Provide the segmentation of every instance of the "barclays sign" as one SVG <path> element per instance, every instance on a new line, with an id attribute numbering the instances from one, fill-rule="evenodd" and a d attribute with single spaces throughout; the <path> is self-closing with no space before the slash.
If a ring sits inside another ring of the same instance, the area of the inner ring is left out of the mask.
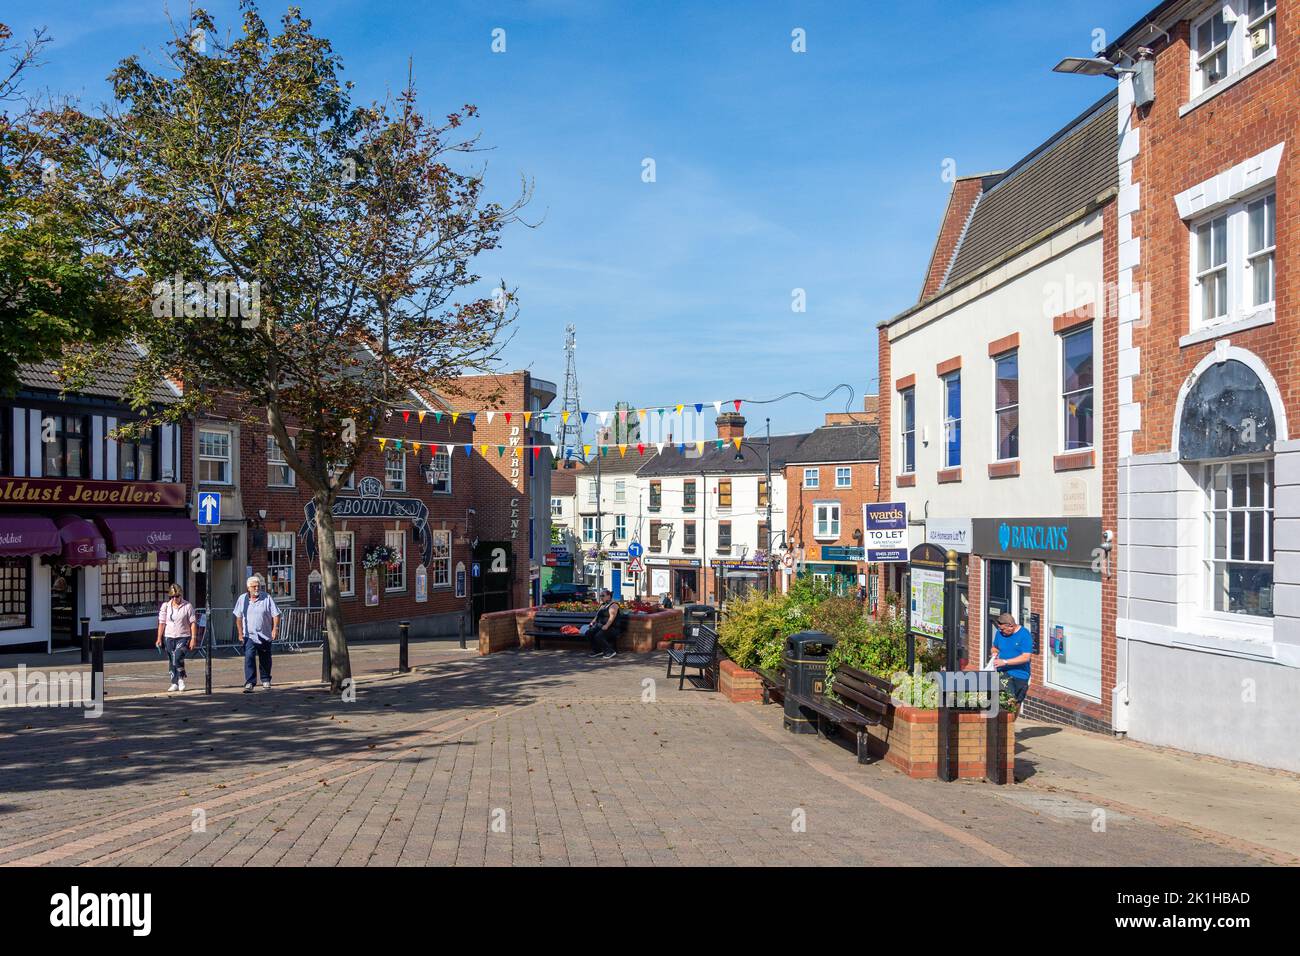
<path id="1" fill-rule="evenodd" d="M 1089 564 L 1093 559 L 1093 551 L 1101 545 L 1101 518 L 1005 518 L 1005 519 L 973 519 L 973 552 L 988 558 L 1024 558 Z"/>

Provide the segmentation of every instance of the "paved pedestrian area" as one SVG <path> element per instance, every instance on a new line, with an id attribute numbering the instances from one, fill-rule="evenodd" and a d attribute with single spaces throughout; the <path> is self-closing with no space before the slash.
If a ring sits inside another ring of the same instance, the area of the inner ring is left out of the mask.
<path id="1" fill-rule="evenodd" d="M 675 865 L 679 864 L 1128 865 L 1259 865 L 1260 857 L 1189 830 L 1032 785 L 1007 786 L 910 780 L 885 765 L 858 766 L 849 751 L 830 741 L 784 733 L 779 708 L 730 704 L 719 696 L 664 680 L 662 655 L 601 661 L 566 651 L 505 653 L 482 658 L 429 651 L 415 674 L 397 676 L 376 669 L 359 682 L 354 702 L 329 697 L 314 684 L 286 685 L 246 696 L 229 686 L 213 694 L 110 696 L 103 717 L 88 720 L 72 708 L 0 709 L 0 864 L 121 865 Z"/>

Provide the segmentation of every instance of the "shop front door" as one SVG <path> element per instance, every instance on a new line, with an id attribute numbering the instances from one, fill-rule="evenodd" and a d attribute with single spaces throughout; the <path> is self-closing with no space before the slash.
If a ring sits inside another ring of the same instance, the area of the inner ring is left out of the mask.
<path id="1" fill-rule="evenodd" d="M 1009 560 L 992 559 L 985 562 L 987 573 L 986 593 L 987 597 L 986 608 L 987 619 L 983 637 L 983 660 L 987 661 L 990 654 L 992 637 L 997 634 L 996 623 L 998 616 L 1004 613 L 1014 613 L 1012 609 L 1012 566 Z M 1028 621 L 1022 621 L 1017 623 L 1027 625 Z"/>
<path id="2" fill-rule="evenodd" d="M 675 593 L 676 601 L 679 605 L 698 602 L 698 575 L 695 570 L 675 571 L 675 581 L 676 589 Z"/>
<path id="3" fill-rule="evenodd" d="M 51 643 L 53 647 L 64 647 L 80 643 L 77 593 L 82 572 L 78 568 L 62 565 L 52 568 L 51 581 Z"/>

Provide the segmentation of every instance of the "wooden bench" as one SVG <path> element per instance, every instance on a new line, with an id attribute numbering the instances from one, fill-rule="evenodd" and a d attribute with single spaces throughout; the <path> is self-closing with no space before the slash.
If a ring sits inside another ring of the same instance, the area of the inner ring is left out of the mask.
<path id="1" fill-rule="evenodd" d="M 826 724 L 854 729 L 856 737 L 856 755 L 859 763 L 869 763 L 868 745 L 869 737 L 864 728 L 879 724 L 888 711 L 892 686 L 889 682 L 847 665 L 840 665 L 834 672 L 831 690 L 840 700 L 833 699 L 823 694 L 809 696 L 785 690 L 786 700 L 816 714 L 819 733 L 827 734 Z"/>
<path id="2" fill-rule="evenodd" d="M 595 614 L 594 608 L 591 612 L 579 611 L 540 611 L 534 617 L 531 626 L 525 629 L 525 634 L 533 638 L 535 648 L 540 648 L 542 640 L 580 641 L 587 642 L 587 638 L 581 635 L 561 634 L 563 626 L 572 626 L 580 628 L 591 622 Z M 627 630 L 628 613 L 621 611 L 607 635 L 612 645 L 617 646 L 617 638 Z"/>
<path id="3" fill-rule="evenodd" d="M 773 697 L 783 702 L 785 693 L 785 676 L 782 670 L 769 670 L 756 666 L 751 669 L 759 678 L 762 685 L 762 703 L 767 704 L 772 703 Z"/>

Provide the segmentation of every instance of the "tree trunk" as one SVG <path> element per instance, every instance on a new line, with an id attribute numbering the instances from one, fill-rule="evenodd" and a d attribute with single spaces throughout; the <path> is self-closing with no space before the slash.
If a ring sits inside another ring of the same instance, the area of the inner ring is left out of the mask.
<path id="1" fill-rule="evenodd" d="M 330 692 L 342 693 L 344 681 L 351 678 L 350 660 L 343 628 L 339 578 L 336 560 L 336 549 L 331 494 L 318 491 L 313 495 L 316 506 L 315 532 L 320 563 L 325 626 L 330 656 Z M 354 575 L 356 564 L 356 556 L 354 551 Z"/>

